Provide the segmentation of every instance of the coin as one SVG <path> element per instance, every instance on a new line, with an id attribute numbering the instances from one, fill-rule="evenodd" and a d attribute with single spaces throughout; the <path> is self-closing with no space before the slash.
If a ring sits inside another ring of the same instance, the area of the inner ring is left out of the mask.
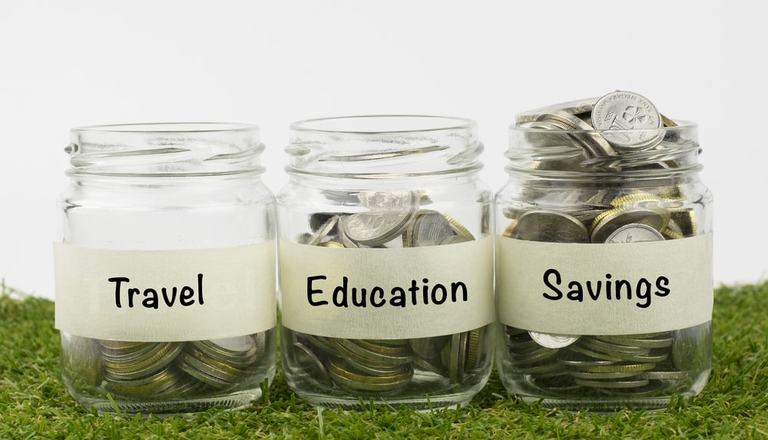
<path id="1" fill-rule="evenodd" d="M 443 215 L 453 230 L 457 237 L 459 237 L 465 241 L 470 241 L 475 239 L 472 233 L 461 223 L 450 215 L 444 214 Z"/>
<path id="2" fill-rule="evenodd" d="M 317 355 L 308 347 L 300 342 L 293 343 L 293 350 L 292 352 L 295 359 L 293 366 L 300 367 L 303 371 L 300 373 L 306 373 L 315 380 L 324 383 L 328 383 L 330 379 L 323 363 Z"/>
<path id="3" fill-rule="evenodd" d="M 595 380 L 616 379 L 622 379 L 636 376 L 640 377 L 641 373 L 619 371 L 607 372 L 592 372 L 576 371 L 572 371 L 568 373 L 570 376 L 581 379 Z M 647 377 L 643 377 L 643 379 L 647 379 Z"/>
<path id="4" fill-rule="evenodd" d="M 541 122 L 548 122 L 553 125 L 558 127 L 562 130 L 575 131 L 575 133 L 568 133 L 588 154 L 589 157 L 597 157 L 616 156 L 617 153 L 612 146 L 604 137 L 601 133 L 594 131 L 592 126 L 575 116 L 565 112 L 560 111 L 540 115 L 537 120 Z"/>
<path id="5" fill-rule="evenodd" d="M 636 193 L 625 194 L 614 199 L 610 203 L 613 208 L 635 207 L 660 207 L 663 203 L 663 199 L 655 195 L 643 192 L 634 192 Z"/>
<path id="6" fill-rule="evenodd" d="M 461 383 L 463 379 L 466 355 L 466 346 L 467 338 L 466 333 L 459 333 L 452 335 L 450 346 L 449 347 L 449 358 L 447 363 L 449 366 L 449 377 L 452 383 Z"/>
<path id="7" fill-rule="evenodd" d="M 577 219 L 567 214 L 555 211 L 537 210 L 532 210 L 526 212 L 519 217 L 515 227 L 511 232 L 511 237 L 517 239 L 523 240 L 552 242 L 575 243 L 583 243 L 589 241 L 589 234 L 587 228 Z"/>
<path id="8" fill-rule="evenodd" d="M 591 112 L 599 97 L 594 97 L 592 98 L 582 99 L 565 102 L 535 109 L 518 114 L 515 118 L 515 123 L 518 125 L 528 122 L 536 121 L 538 116 L 542 114 L 556 112 L 560 111 L 575 115 Z"/>
<path id="9" fill-rule="evenodd" d="M 339 220 L 339 216 L 331 216 L 325 223 L 320 226 L 314 236 L 309 241 L 307 244 L 311 245 L 315 245 L 319 244 L 322 240 L 326 238 L 336 226 Z"/>
<path id="10" fill-rule="evenodd" d="M 483 335 L 484 329 L 480 328 L 467 332 L 467 343 L 465 367 L 466 370 L 471 370 L 477 367 L 479 363 L 482 346 Z"/>
<path id="11" fill-rule="evenodd" d="M 537 344 L 550 349 L 557 349 L 566 347 L 572 344 L 578 340 L 580 336 L 566 335 L 561 335 L 544 333 L 529 331 L 530 336 Z"/>
<path id="12" fill-rule="evenodd" d="M 673 209 L 670 213 L 672 218 L 679 227 L 682 234 L 685 237 L 696 235 L 698 226 L 696 214 L 695 210 L 690 208 L 686 208 L 682 209 Z"/>
<path id="13" fill-rule="evenodd" d="M 620 227 L 613 232 L 606 238 L 605 243 L 629 243 L 655 241 L 661 241 L 665 240 L 664 236 L 652 227 L 644 224 L 636 223 L 632 223 Z"/>
<path id="14" fill-rule="evenodd" d="M 447 219 L 441 214 L 435 211 L 422 210 L 416 213 L 413 220 L 403 233 L 403 246 L 408 247 L 433 246 L 439 244 L 448 237 L 456 236 L 456 232 Z"/>
<path id="15" fill-rule="evenodd" d="M 109 379 L 123 379 L 127 380 L 136 379 L 147 376 L 168 366 L 182 351 L 185 345 L 177 343 L 150 343 L 144 346 L 141 346 L 134 351 L 125 354 L 117 355 L 107 352 L 103 352 L 105 376 Z"/>
<path id="16" fill-rule="evenodd" d="M 596 217 L 593 222 L 591 237 L 592 242 L 597 243 L 605 242 L 613 233 L 623 226 L 631 224 L 642 224 L 649 226 L 657 231 L 663 230 L 669 221 L 669 216 L 667 212 L 661 209 L 645 208 L 614 208 Z"/>
<path id="17" fill-rule="evenodd" d="M 358 243 L 371 246 L 383 244 L 393 239 L 398 235 L 400 235 L 405 228 L 412 215 L 411 211 L 394 211 L 390 212 L 369 212 L 353 214 L 343 218 L 341 223 L 345 236 L 351 240 Z"/>
<path id="18" fill-rule="evenodd" d="M 630 336 L 598 336 L 595 338 L 611 342 L 624 343 L 624 344 L 637 347 L 648 348 L 664 348 L 672 346 L 672 337 L 645 338 Z"/>
<path id="19" fill-rule="evenodd" d="M 643 379 L 657 380 L 674 381 L 685 380 L 689 379 L 689 373 L 685 371 L 649 371 L 640 374 L 636 377 Z"/>
<path id="20" fill-rule="evenodd" d="M 617 91 L 606 94 L 595 103 L 591 116 L 592 124 L 597 130 L 602 130 L 603 137 L 616 146 L 623 147 L 631 147 L 646 146 L 651 143 L 660 141 L 663 137 L 663 130 L 653 130 L 662 127 L 661 117 L 655 106 L 646 98 L 636 93 L 624 91 Z"/>
<path id="21" fill-rule="evenodd" d="M 592 380 L 577 378 L 576 377 L 575 382 L 580 385 L 585 386 L 599 388 L 617 389 L 636 388 L 650 384 L 648 379 L 618 380 Z"/>
<path id="22" fill-rule="evenodd" d="M 328 365 L 328 372 L 332 380 L 342 387 L 359 391 L 378 392 L 392 391 L 401 388 L 409 383 L 413 374 L 413 370 L 408 370 L 404 372 L 387 375 L 377 376 L 372 376 L 356 373 L 347 369 L 341 361 L 331 360 Z"/>

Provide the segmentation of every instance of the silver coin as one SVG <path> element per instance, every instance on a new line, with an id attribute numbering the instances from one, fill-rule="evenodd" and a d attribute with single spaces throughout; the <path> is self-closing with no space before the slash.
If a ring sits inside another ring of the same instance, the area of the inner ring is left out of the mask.
<path id="1" fill-rule="evenodd" d="M 540 346 L 552 349 L 558 349 L 566 347 L 576 342 L 581 336 L 551 334 L 528 331 L 530 337 Z"/>
<path id="2" fill-rule="evenodd" d="M 580 385 L 590 387 L 596 388 L 619 389 L 625 389 L 642 387 L 649 384 L 649 379 L 620 380 L 594 380 L 575 378 L 575 382 Z"/>
<path id="3" fill-rule="evenodd" d="M 631 223 L 617 229 L 606 238 L 605 243 L 629 243 L 655 241 L 664 241 L 665 239 L 661 233 L 655 229 L 645 224 Z"/>
<path id="4" fill-rule="evenodd" d="M 685 371 L 648 371 L 650 372 L 645 372 L 638 375 L 638 378 L 644 379 L 659 380 L 685 380 L 690 378 L 689 373 Z"/>
<path id="5" fill-rule="evenodd" d="M 645 146 L 663 138 L 663 130 L 653 130 L 662 127 L 661 116 L 651 101 L 636 93 L 625 91 L 615 91 L 605 95 L 596 102 L 591 115 L 592 125 L 599 130 L 603 130 L 603 137 L 614 145 L 620 147 L 632 147 Z M 615 134 L 610 132 L 616 130 Z"/>
<path id="6" fill-rule="evenodd" d="M 345 227 L 339 227 L 338 232 L 339 238 L 344 247 L 349 248 L 356 248 L 360 247 L 358 244 L 348 237 L 345 231 Z M 343 220 L 340 220 L 340 224 L 343 225 Z"/>
<path id="7" fill-rule="evenodd" d="M 412 211 L 390 211 L 386 212 L 370 212 L 354 214 L 344 217 L 341 221 L 341 225 L 347 238 L 358 243 L 370 246 L 374 246 L 383 244 L 393 239 L 403 231 L 408 223 L 412 215 Z"/>
<path id="8" fill-rule="evenodd" d="M 517 239 L 535 241 L 573 243 L 584 243 L 589 242 L 589 234 L 587 229 L 582 222 L 570 215 L 554 211 L 538 210 L 524 212 L 518 219 L 515 227 L 511 232 L 510 236 Z"/>
<path id="9" fill-rule="evenodd" d="M 312 245 L 318 245 L 326 237 L 330 234 L 337 225 L 339 221 L 340 217 L 336 215 L 334 215 L 325 222 L 320 227 L 307 244 Z"/>
<path id="10" fill-rule="evenodd" d="M 515 123 L 519 125 L 524 123 L 536 121 L 538 116 L 545 113 L 551 113 L 560 111 L 576 115 L 579 114 L 591 112 L 599 97 L 594 97 L 592 98 L 582 99 L 560 103 L 527 111 L 516 115 L 515 119 Z"/>
<path id="11" fill-rule="evenodd" d="M 638 376 L 642 373 L 617 371 L 609 372 L 596 372 L 576 371 L 572 371 L 568 374 L 576 378 L 582 379 L 595 380 L 618 379 L 623 379 L 635 376 Z M 651 378 L 642 377 L 645 379 L 649 379 Z"/>
<path id="12" fill-rule="evenodd" d="M 576 131 L 576 133 L 570 133 L 571 137 L 578 142 L 579 145 L 587 151 L 589 157 L 598 157 L 615 156 L 618 154 L 607 140 L 603 136 L 600 132 L 594 131 L 593 127 L 576 116 L 565 112 L 555 112 L 540 115 L 537 121 L 544 122 L 548 122 L 558 127 L 562 130 Z"/>

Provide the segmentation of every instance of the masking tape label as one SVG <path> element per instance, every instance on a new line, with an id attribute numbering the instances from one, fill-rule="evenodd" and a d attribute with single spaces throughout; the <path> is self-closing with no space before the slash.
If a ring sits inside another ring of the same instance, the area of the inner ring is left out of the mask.
<path id="1" fill-rule="evenodd" d="M 503 324 L 523 329 L 556 334 L 585 335 L 612 335 L 650 333 L 691 327 L 711 320 L 713 303 L 712 258 L 712 235 L 707 234 L 688 238 L 660 241 L 611 244 L 582 244 L 527 241 L 504 237 L 497 238 L 496 279 L 497 314 Z"/>
<path id="2" fill-rule="evenodd" d="M 92 338 L 127 341 L 160 342 L 202 340 L 247 335 L 274 328 L 276 321 L 275 286 L 275 242 L 270 241 L 258 244 L 225 248 L 180 250 L 116 250 L 85 248 L 65 243 L 55 243 L 54 248 L 56 280 L 56 328 L 67 333 Z"/>
<path id="3" fill-rule="evenodd" d="M 321 336 L 360 339 L 394 339 L 417 338 L 458 333 L 482 327 L 495 319 L 493 307 L 493 294 L 492 237 L 479 240 L 440 246 L 377 249 L 333 249 L 287 242 L 280 242 L 280 283 L 282 295 L 282 323 L 291 330 Z"/>

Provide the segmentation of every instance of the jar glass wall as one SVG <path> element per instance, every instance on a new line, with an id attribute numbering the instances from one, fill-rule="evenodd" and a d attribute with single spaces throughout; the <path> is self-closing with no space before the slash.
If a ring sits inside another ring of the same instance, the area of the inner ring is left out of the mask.
<path id="1" fill-rule="evenodd" d="M 627 407 L 659 408 L 665 405 L 673 395 L 692 396 L 702 391 L 711 370 L 711 265 L 712 195 L 699 179 L 697 130 L 694 124 L 671 122 L 658 130 L 582 130 L 524 123 L 510 128 L 510 146 L 507 153 L 509 181 L 496 195 L 497 272 L 497 298 L 501 323 L 497 354 L 498 371 L 506 389 L 526 401 L 567 408 L 600 410 Z M 651 139 L 640 147 L 617 147 L 614 139 Z M 573 117 L 554 112 L 555 116 L 534 116 L 539 120 Z M 608 154 L 600 146 L 615 147 L 616 151 Z M 684 285 L 689 277 L 695 286 Z"/>
<path id="2" fill-rule="evenodd" d="M 485 384 L 492 364 L 492 275 L 490 231 L 491 194 L 478 178 L 480 145 L 474 123 L 465 119 L 421 116 L 373 116 L 309 120 L 291 126 L 289 183 L 278 195 L 283 365 L 288 383 L 300 396 L 319 406 L 357 408 L 370 404 L 403 405 L 422 409 L 459 405 L 469 401 Z"/>
<path id="3" fill-rule="evenodd" d="M 145 124 L 90 127 L 72 130 L 72 142 L 67 151 L 71 158 L 70 185 L 60 202 L 62 245 L 57 250 L 57 328 L 61 329 L 63 376 L 69 391 L 79 402 L 103 412 L 184 413 L 215 407 L 230 408 L 242 407 L 261 396 L 261 387 L 272 380 L 275 367 L 274 198 L 260 180 L 259 155 L 263 149 L 256 126 L 236 124 Z M 73 288 L 67 274 L 77 277 Z"/>

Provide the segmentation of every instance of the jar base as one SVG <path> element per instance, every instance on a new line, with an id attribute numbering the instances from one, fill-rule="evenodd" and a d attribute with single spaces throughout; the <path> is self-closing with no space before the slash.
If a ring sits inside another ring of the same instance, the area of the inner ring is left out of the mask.
<path id="1" fill-rule="evenodd" d="M 315 407 L 322 408 L 348 410 L 364 410 L 373 407 L 384 407 L 397 408 L 402 406 L 420 412 L 428 412 L 446 409 L 456 409 L 467 405 L 475 395 L 477 392 L 468 392 L 445 395 L 427 398 L 422 397 L 414 398 L 391 398 L 375 400 L 371 398 L 367 399 L 363 397 L 357 398 L 347 398 L 310 393 L 296 392 L 299 396 Z"/>
<path id="2" fill-rule="evenodd" d="M 170 400 L 131 400 L 112 397 L 111 399 L 101 396 L 96 396 L 80 392 L 65 375 L 64 382 L 71 396 L 84 407 L 94 409 L 100 414 L 137 414 L 149 416 L 163 417 L 188 414 L 205 411 L 209 409 L 239 410 L 247 407 L 261 399 L 263 393 L 261 385 L 250 388 L 212 396 Z M 272 367 L 267 370 L 262 383 L 269 387 L 273 380 L 276 368 Z"/>
<path id="3" fill-rule="evenodd" d="M 544 408 L 550 408 L 566 410 L 601 412 L 613 412 L 624 409 L 631 409 L 646 410 L 652 412 L 665 410 L 674 396 L 678 396 L 684 399 L 688 399 L 700 394 L 707 382 L 712 368 L 708 368 L 700 373 L 688 389 L 675 395 L 660 395 L 653 397 L 633 397 L 629 396 L 623 397 L 597 397 L 593 398 L 577 397 L 546 397 L 539 395 L 530 395 L 518 387 L 514 381 L 504 381 L 508 394 L 517 397 L 525 403 L 538 405 Z"/>
<path id="4" fill-rule="evenodd" d="M 544 408 L 551 408 L 555 409 L 598 412 L 612 412 L 624 409 L 641 409 L 651 411 L 659 411 L 665 409 L 671 400 L 671 397 L 660 397 L 637 399 L 619 399 L 615 400 L 593 399 L 543 398 L 539 397 L 517 396 L 524 402 L 528 404 L 537 404 Z"/>
<path id="5" fill-rule="evenodd" d="M 229 410 L 236 410 L 244 408 L 259 400 L 263 395 L 261 388 L 239 391 L 226 395 L 213 397 L 168 401 L 117 400 L 109 400 L 84 396 L 73 396 L 80 404 L 88 408 L 93 408 L 100 414 L 117 414 L 122 413 L 151 415 L 161 417 L 199 412 L 214 408 Z"/>

